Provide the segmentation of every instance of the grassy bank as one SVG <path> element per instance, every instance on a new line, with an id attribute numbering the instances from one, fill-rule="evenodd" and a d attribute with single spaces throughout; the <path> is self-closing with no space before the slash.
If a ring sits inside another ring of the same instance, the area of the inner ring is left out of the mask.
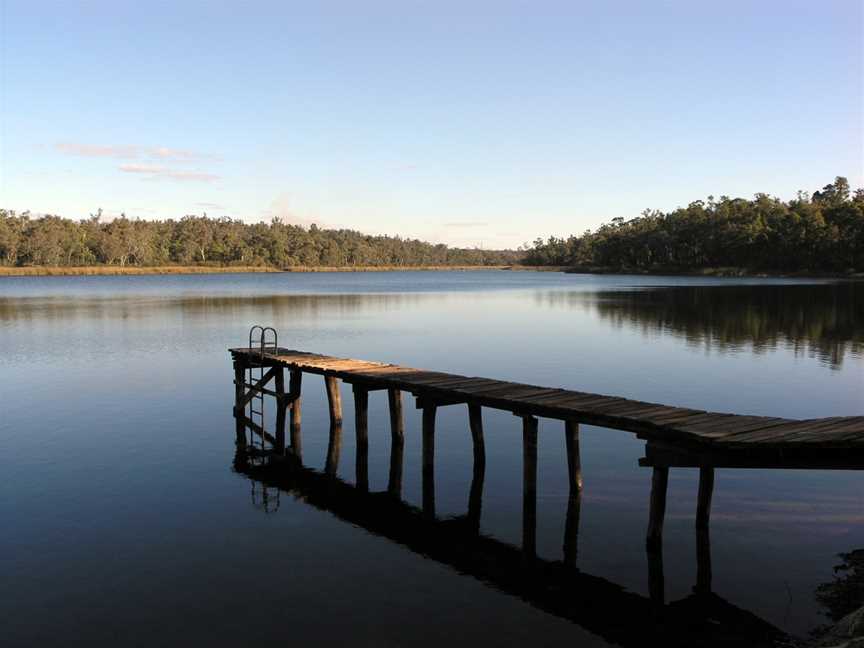
<path id="1" fill-rule="evenodd" d="M 68 266 L 32 266 L 16 267 L 0 267 L 0 276 L 79 276 L 112 275 L 154 275 L 177 274 L 203 274 L 249 272 L 279 272 L 273 268 L 250 266 L 226 267 L 192 266 L 88 266 L 78 267 Z"/>
<path id="2" fill-rule="evenodd" d="M 490 270 L 533 271 L 564 271 L 564 267 L 550 266 L 538 267 L 515 265 L 481 266 L 466 265 L 452 266 L 430 266 L 358 266 L 338 267 L 316 266 L 295 266 L 282 269 L 264 266 L 126 266 L 88 266 L 80 267 L 22 266 L 0 266 L 0 276 L 68 276 L 113 275 L 157 275 L 180 274 L 198 274 L 264 272 L 375 272 L 400 271 L 467 271 Z"/>

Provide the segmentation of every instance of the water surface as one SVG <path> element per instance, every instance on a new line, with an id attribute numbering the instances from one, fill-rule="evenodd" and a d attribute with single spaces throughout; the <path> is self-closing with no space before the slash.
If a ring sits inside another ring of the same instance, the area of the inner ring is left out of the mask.
<path id="1" fill-rule="evenodd" d="M 556 273 L 428 272 L 179 276 L 0 278 L 0 509 L 6 522 L 1 537 L 0 623 L 11 645 L 68 643 L 171 644 L 193 640 L 217 645 L 285 641 L 322 644 L 436 645 L 454 638 L 484 646 L 520 643 L 607 645 L 599 634 L 300 499 L 265 487 L 234 470 L 233 384 L 227 347 L 242 345 L 251 324 L 273 325 L 287 347 L 720 411 L 801 418 L 864 414 L 864 287 L 861 283 L 566 275 Z M 832 581 L 838 553 L 864 547 L 864 475 L 853 471 L 717 470 L 711 529 L 714 593 L 784 632 L 803 635 L 829 619 L 814 595 L 818 584 Z M 648 562 L 643 548 L 651 471 L 637 466 L 645 445 L 628 433 L 582 426 L 584 486 L 579 527 L 579 569 L 642 597 L 649 594 Z M 517 547 L 521 538 L 521 421 L 508 413 L 485 412 L 487 460 L 481 533 Z M 697 471 L 671 470 L 664 550 L 665 597 L 671 601 L 688 597 L 697 577 L 693 527 Z M 569 496 L 561 423 L 540 421 L 537 550 L 541 558 L 559 561 Z M 464 515 L 472 476 L 470 437 L 464 405 L 439 410 L 436 467 L 436 507 L 440 517 Z M 307 466 L 323 469 L 328 439 L 326 404 L 320 377 L 304 379 L 303 453 Z M 379 491 L 387 487 L 390 442 L 385 396 L 370 395 L 370 487 Z M 407 400 L 404 500 L 421 504 L 419 414 Z M 350 485 L 355 479 L 353 426 L 347 421 L 338 476 Z"/>

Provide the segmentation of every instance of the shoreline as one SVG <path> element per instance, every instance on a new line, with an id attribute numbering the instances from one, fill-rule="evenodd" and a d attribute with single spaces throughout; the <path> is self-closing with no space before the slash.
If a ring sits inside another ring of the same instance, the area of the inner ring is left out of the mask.
<path id="1" fill-rule="evenodd" d="M 705 277 L 726 278 L 787 278 L 810 279 L 864 279 L 864 272 L 849 273 L 800 271 L 795 272 L 750 271 L 740 268 L 707 268 L 696 270 L 668 268 L 658 268 L 649 270 L 624 268 L 553 266 L 530 266 L 515 264 L 511 265 L 489 265 L 485 266 L 469 265 L 377 266 L 294 266 L 283 268 L 264 266 L 40 266 L 0 266 L 0 277 L 91 276 L 140 276 L 204 274 L 268 273 L 394 272 L 487 271 L 540 272 L 559 272 L 567 274 Z"/>
<path id="2" fill-rule="evenodd" d="M 484 266 L 464 265 L 438 266 L 423 266 L 297 266 L 282 268 L 263 266 L 71 266 L 0 266 L 0 277 L 53 276 L 131 276 L 154 275 L 203 274 L 263 273 L 287 273 L 298 272 L 302 273 L 353 272 L 444 271 L 479 271 L 488 270 L 509 271 L 562 272 L 567 268 L 560 266 L 550 266 L 496 265 Z"/>
<path id="3" fill-rule="evenodd" d="M 566 274 L 619 275 L 650 276 L 675 276 L 698 277 L 727 278 L 755 278 L 840 279 L 864 279 L 864 272 L 835 272 L 803 271 L 756 271 L 735 267 L 714 267 L 697 269 L 655 268 L 649 270 L 632 268 L 582 267 L 567 267 L 561 270 Z"/>

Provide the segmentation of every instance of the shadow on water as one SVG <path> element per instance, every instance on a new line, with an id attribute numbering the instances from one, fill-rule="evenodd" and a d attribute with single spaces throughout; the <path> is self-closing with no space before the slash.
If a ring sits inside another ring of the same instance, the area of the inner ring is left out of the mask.
<path id="1" fill-rule="evenodd" d="M 581 473 L 577 460 L 570 462 L 571 476 L 561 560 L 547 560 L 536 556 L 536 472 L 532 472 L 532 444 L 523 444 L 523 471 L 522 546 L 505 543 L 480 531 L 485 467 L 484 452 L 475 445 L 474 467 L 464 515 L 444 518 L 435 515 L 433 466 L 431 457 L 424 459 L 422 508 L 402 501 L 402 446 L 398 443 L 391 444 L 389 483 L 385 491 L 371 493 L 363 476 L 367 474 L 366 453 L 357 452 L 357 484 L 351 484 L 336 476 L 342 433 L 341 424 L 331 425 L 325 469 L 321 472 L 303 465 L 299 426 L 292 426 L 290 446 L 286 447 L 284 430 L 273 435 L 241 415 L 237 420 L 238 443 L 232 469 L 252 480 L 253 503 L 267 513 L 277 512 L 282 493 L 396 543 L 506 594 L 515 596 L 538 609 L 571 622 L 614 644 L 626 646 L 771 646 L 788 645 L 792 638 L 766 621 L 713 593 L 707 508 L 696 522 L 697 576 L 691 594 L 676 601 L 666 602 L 662 547 L 647 548 L 648 596 L 639 595 L 609 580 L 580 571 L 578 564 L 578 544 L 581 501 Z M 710 491 L 700 487 L 700 506 L 710 502 Z"/>

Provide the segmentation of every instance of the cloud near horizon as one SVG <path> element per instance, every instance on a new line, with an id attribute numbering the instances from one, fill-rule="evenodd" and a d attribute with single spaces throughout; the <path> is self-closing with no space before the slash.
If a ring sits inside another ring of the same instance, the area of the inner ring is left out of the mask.
<path id="1" fill-rule="evenodd" d="M 481 221 L 462 221 L 460 222 L 453 222 L 443 223 L 443 227 L 452 228 L 462 228 L 485 227 L 491 224 L 489 222 Z"/>
<path id="2" fill-rule="evenodd" d="M 219 175 L 200 171 L 178 170 L 156 165 L 138 164 L 122 164 L 117 167 L 122 172 L 127 173 L 140 174 L 146 176 L 145 179 L 151 180 L 166 179 L 181 181 L 204 182 L 212 182 L 220 179 Z"/>
<path id="3" fill-rule="evenodd" d="M 195 152 L 187 150 L 164 147 L 147 147 L 135 145 L 104 145 L 65 142 L 55 144 L 55 149 L 64 154 L 85 157 L 124 159 L 137 159 L 170 160 L 179 162 L 201 160 L 217 160 L 222 159 L 215 155 Z"/>

